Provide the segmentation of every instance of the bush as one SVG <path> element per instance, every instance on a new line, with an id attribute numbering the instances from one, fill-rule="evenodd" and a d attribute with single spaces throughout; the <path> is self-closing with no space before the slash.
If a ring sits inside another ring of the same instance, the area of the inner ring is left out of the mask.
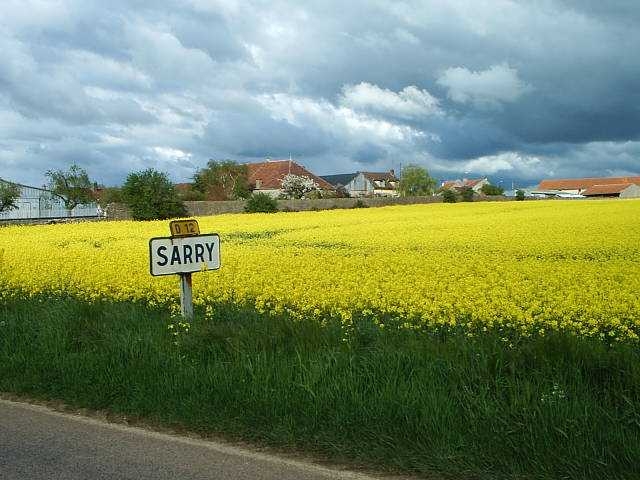
<path id="1" fill-rule="evenodd" d="M 525 193 L 523 190 L 519 189 L 516 192 L 516 200 L 519 201 L 523 201 L 525 198 Z"/>
<path id="2" fill-rule="evenodd" d="M 450 189 L 446 189 L 442 191 L 443 202 L 446 203 L 456 203 L 457 201 L 457 196 L 455 192 Z"/>
<path id="3" fill-rule="evenodd" d="M 278 204 L 276 199 L 265 193 L 254 193 L 248 198 L 245 207 L 245 212 L 250 213 L 273 213 L 278 211 Z"/>
<path id="4" fill-rule="evenodd" d="M 472 202 L 474 198 L 474 192 L 472 188 L 468 187 L 463 187 L 460 191 L 461 200 L 464 202 Z"/>
<path id="5" fill-rule="evenodd" d="M 187 215 L 186 207 L 180 199 L 174 186 L 166 174 L 152 169 L 142 171 L 129 174 L 122 190 L 123 199 L 130 209 L 135 220 L 150 220 L 183 217 Z"/>
<path id="6" fill-rule="evenodd" d="M 358 199 L 354 204 L 352 208 L 368 208 L 369 206 L 368 204 L 364 202 L 360 199 Z"/>
<path id="7" fill-rule="evenodd" d="M 504 189 L 498 186 L 493 185 L 489 184 L 484 184 L 481 189 L 482 193 L 488 196 L 496 196 L 503 195 L 504 191 Z"/>

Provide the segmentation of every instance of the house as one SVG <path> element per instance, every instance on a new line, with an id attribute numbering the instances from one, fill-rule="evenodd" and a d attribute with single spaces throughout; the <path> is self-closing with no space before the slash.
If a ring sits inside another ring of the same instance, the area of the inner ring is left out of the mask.
<path id="1" fill-rule="evenodd" d="M 602 186 L 609 185 L 626 185 L 633 184 L 640 185 L 640 176 L 627 176 L 625 177 L 594 177 L 574 179 L 550 179 L 542 180 L 538 186 L 538 190 L 543 191 L 556 191 L 568 194 L 581 195 L 588 189 L 596 186 L 600 186 L 602 191 Z"/>
<path id="2" fill-rule="evenodd" d="M 98 216 L 98 206 L 95 202 L 87 205 L 79 205 L 69 212 L 66 210 L 63 197 L 43 188 L 28 186 L 0 179 L 0 182 L 17 185 L 20 189 L 20 196 L 16 202 L 17 208 L 2 212 L 0 212 L 0 220 L 37 219 L 46 219 L 76 217 L 93 217 Z"/>
<path id="3" fill-rule="evenodd" d="M 395 175 L 394 169 L 387 172 L 359 172 L 348 174 L 332 175 L 321 177 L 331 183 L 336 189 L 343 188 L 351 197 L 374 196 L 383 196 L 390 197 L 399 195 L 398 190 L 399 180 Z"/>
<path id="4" fill-rule="evenodd" d="M 449 180 L 442 182 L 441 187 L 443 189 L 449 189 L 460 190 L 466 187 L 471 188 L 475 193 L 479 193 L 484 185 L 490 184 L 489 180 L 486 177 L 478 179 L 469 179 L 463 178 L 462 180 L 458 179 L 454 180 Z"/>
<path id="5" fill-rule="evenodd" d="M 331 184 L 322 178 L 314 174 L 301 165 L 290 159 L 288 160 L 268 160 L 264 162 L 247 164 L 249 188 L 255 193 L 265 193 L 277 198 L 284 193 L 282 189 L 282 181 L 287 174 L 307 177 L 314 181 L 320 190 L 331 191 L 335 190 Z"/>
<path id="6" fill-rule="evenodd" d="M 594 185 L 583 190 L 581 194 L 586 197 L 593 198 L 602 197 L 625 198 L 640 198 L 640 185 L 632 183 L 621 183 L 617 184 Z"/>

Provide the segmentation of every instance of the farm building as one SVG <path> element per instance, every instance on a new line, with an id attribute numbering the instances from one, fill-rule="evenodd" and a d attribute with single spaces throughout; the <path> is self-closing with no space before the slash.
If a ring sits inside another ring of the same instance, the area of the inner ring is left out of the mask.
<path id="1" fill-rule="evenodd" d="M 623 185 L 629 185 L 631 184 L 640 185 L 640 176 L 628 176 L 624 177 L 585 178 L 573 179 L 552 179 L 542 180 L 537 188 L 542 191 L 555 191 L 573 195 L 595 196 L 619 196 L 624 198 L 621 193 L 616 194 L 615 189 Z M 584 194 L 591 189 L 591 192 L 598 192 L 611 191 L 611 193 L 597 193 L 589 195 Z M 631 195 L 632 189 L 624 195 L 626 196 Z M 592 189 L 598 187 L 596 190 Z"/>
<path id="2" fill-rule="evenodd" d="M 336 188 L 343 188 L 351 197 L 372 196 L 383 196 L 387 197 L 398 196 L 398 188 L 399 180 L 395 175 L 394 169 L 387 172 L 358 172 L 350 174 L 344 174 L 324 176 L 322 178 L 329 182 Z"/>
<path id="3" fill-rule="evenodd" d="M 640 198 L 640 186 L 633 183 L 624 183 L 620 184 L 594 185 L 581 192 L 583 196 L 592 198 L 597 197 L 606 197 L 629 198 Z"/>
<path id="4" fill-rule="evenodd" d="M 264 162 L 247 164 L 248 170 L 248 181 L 250 189 L 256 193 L 265 193 L 277 198 L 284 193 L 282 189 L 282 181 L 287 174 L 291 174 L 306 177 L 314 181 L 320 190 L 333 191 L 334 187 L 325 180 L 309 171 L 301 165 L 290 159 L 288 160 L 268 160 Z"/>
<path id="5" fill-rule="evenodd" d="M 73 217 L 94 217 L 98 215 L 98 205 L 94 203 L 86 205 L 80 205 L 69 212 L 65 209 L 63 198 L 46 189 L 19 184 L 0 179 L 0 182 L 9 183 L 16 185 L 20 188 L 20 196 L 15 203 L 17 208 L 2 212 L 0 212 L 0 220 L 50 219 Z"/>

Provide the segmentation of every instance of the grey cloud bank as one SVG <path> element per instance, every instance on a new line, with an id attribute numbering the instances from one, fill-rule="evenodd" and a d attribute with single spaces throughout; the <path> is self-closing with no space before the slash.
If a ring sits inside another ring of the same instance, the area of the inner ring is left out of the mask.
<path id="1" fill-rule="evenodd" d="M 244 161 L 293 156 L 318 174 L 395 168 L 412 162 L 424 165 L 438 178 L 487 174 L 494 180 L 529 185 L 544 177 L 640 174 L 640 58 L 636 53 L 640 38 L 634 19 L 640 18 L 638 2 L 510 1 L 437 1 L 271 2 L 190 0 L 97 2 L 76 0 L 4 0 L 0 22 L 0 177 L 35 185 L 43 184 L 45 170 L 79 163 L 98 181 L 109 185 L 121 183 L 129 171 L 151 167 L 167 171 L 177 181 L 187 180 L 211 158 Z"/>

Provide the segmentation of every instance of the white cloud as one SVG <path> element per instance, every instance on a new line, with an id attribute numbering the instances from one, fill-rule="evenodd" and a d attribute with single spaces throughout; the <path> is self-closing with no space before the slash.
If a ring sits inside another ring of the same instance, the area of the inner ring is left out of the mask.
<path id="1" fill-rule="evenodd" d="M 341 104 L 356 110 L 363 110 L 405 118 L 417 118 L 441 113 L 436 99 L 427 90 L 422 90 L 414 86 L 408 86 L 396 93 L 388 89 L 384 89 L 366 82 L 362 82 L 356 85 L 347 85 L 342 88 Z"/>
<path id="2" fill-rule="evenodd" d="M 409 142 L 418 137 L 424 137 L 424 133 L 409 126 L 374 117 L 354 110 L 345 106 L 336 106 L 325 100 L 318 100 L 285 94 L 258 95 L 257 101 L 270 112 L 273 119 L 284 120 L 293 125 L 305 128 L 318 128 L 324 131 L 344 140 L 352 140 L 379 143 L 396 143 Z"/>
<path id="3" fill-rule="evenodd" d="M 515 172 L 522 177 L 532 178 L 548 174 L 549 163 L 537 156 L 524 155 L 517 152 L 510 151 L 494 155 L 479 157 L 468 161 L 463 164 L 463 171 L 486 175 L 490 175 L 500 173 L 506 173 Z"/>
<path id="4" fill-rule="evenodd" d="M 506 64 L 492 66 L 486 70 L 475 72 L 463 67 L 457 67 L 449 68 L 438 78 L 437 83 L 448 89 L 448 96 L 454 101 L 460 103 L 472 103 L 478 106 L 489 106 L 504 103 L 514 102 L 532 88 L 519 78 L 517 70 Z"/>
<path id="5" fill-rule="evenodd" d="M 179 149 L 169 147 L 159 146 L 155 146 L 152 150 L 159 156 L 165 159 L 171 160 L 178 159 L 188 159 L 192 157 L 192 154 Z"/>

